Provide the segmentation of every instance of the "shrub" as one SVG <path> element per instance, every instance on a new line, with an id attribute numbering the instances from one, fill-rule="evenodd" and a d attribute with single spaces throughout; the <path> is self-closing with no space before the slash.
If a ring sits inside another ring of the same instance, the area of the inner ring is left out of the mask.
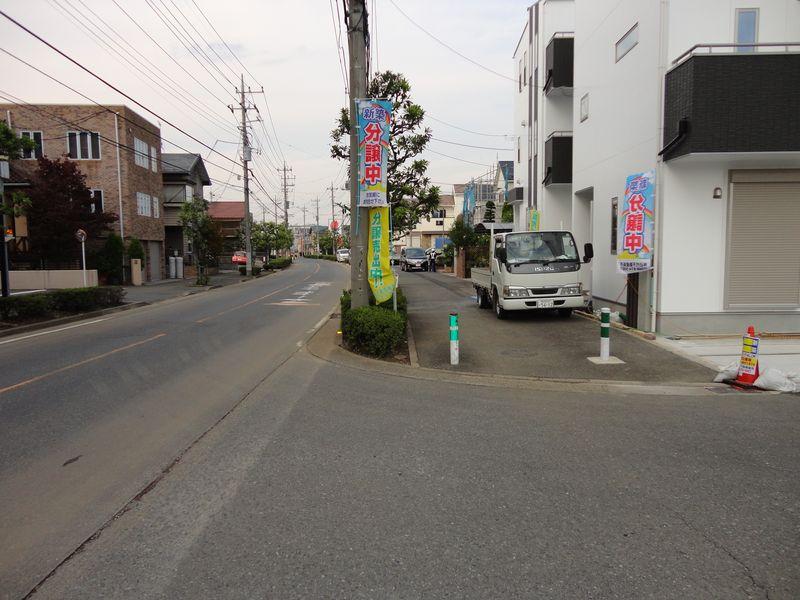
<path id="1" fill-rule="evenodd" d="M 281 257 L 283 258 L 278 258 L 271 260 L 267 263 L 267 268 L 272 269 L 283 269 L 289 267 L 292 263 L 291 258 L 285 257 Z"/>
<path id="2" fill-rule="evenodd" d="M 123 270 L 124 244 L 120 236 L 110 233 L 103 246 L 96 256 L 96 264 L 99 274 L 105 277 L 108 283 L 119 285 L 123 283 Z"/>
<path id="3" fill-rule="evenodd" d="M 336 260 L 335 255 L 325 254 L 309 254 L 305 256 L 307 258 L 334 261 Z"/>
<path id="4" fill-rule="evenodd" d="M 134 259 L 144 260 L 145 256 L 144 248 L 138 238 L 133 237 L 129 240 L 128 247 L 128 254 L 129 258 Z"/>
<path id="5" fill-rule="evenodd" d="M 56 313 L 80 313 L 115 306 L 122 304 L 125 292 L 121 287 L 113 286 L 109 287 L 85 288 L 75 288 L 0 298 L 0 316 L 7 321 L 34 319 L 52 316 Z"/>
<path id="6" fill-rule="evenodd" d="M 255 265 L 253 265 L 252 268 L 252 272 L 253 276 L 259 275 L 262 269 L 261 266 Z"/>
<path id="7" fill-rule="evenodd" d="M 343 321 L 343 336 L 348 347 L 357 352 L 376 357 L 384 357 L 393 351 L 402 341 L 405 335 L 405 319 L 402 314 L 391 311 L 378 306 L 367 306 L 348 310 Z"/>
<path id="8" fill-rule="evenodd" d="M 245 276 L 246 274 L 246 266 L 244 265 L 240 265 L 238 268 L 240 275 Z"/>

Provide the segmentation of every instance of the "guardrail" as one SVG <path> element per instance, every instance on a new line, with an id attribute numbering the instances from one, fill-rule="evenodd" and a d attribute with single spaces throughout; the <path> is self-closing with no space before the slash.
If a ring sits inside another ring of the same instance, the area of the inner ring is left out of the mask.
<path id="1" fill-rule="evenodd" d="M 781 52 L 785 53 L 794 52 L 800 52 L 800 42 L 772 42 L 768 43 L 743 44 L 737 43 L 716 43 L 696 44 L 680 55 L 670 63 L 674 66 L 682 62 L 692 56 L 699 54 L 713 54 L 718 49 L 726 49 L 725 54 L 748 54 L 751 52 L 737 52 L 737 48 L 744 48 L 753 49 L 753 53 L 759 53 L 760 49 L 768 49 L 768 53 L 774 53 Z M 702 50 L 706 52 L 699 52 Z"/>

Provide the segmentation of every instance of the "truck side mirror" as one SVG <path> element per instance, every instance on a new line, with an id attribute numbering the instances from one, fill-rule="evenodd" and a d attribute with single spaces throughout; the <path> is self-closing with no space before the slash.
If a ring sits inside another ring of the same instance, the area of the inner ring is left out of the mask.
<path id="1" fill-rule="evenodd" d="M 584 252 L 583 263 L 589 263 L 594 256 L 593 247 L 592 243 L 585 243 L 584 248 Z"/>
<path id="2" fill-rule="evenodd" d="M 505 248 L 497 248 L 495 251 L 495 257 L 501 262 L 499 263 L 505 264 L 506 262 L 507 257 L 506 250 Z"/>

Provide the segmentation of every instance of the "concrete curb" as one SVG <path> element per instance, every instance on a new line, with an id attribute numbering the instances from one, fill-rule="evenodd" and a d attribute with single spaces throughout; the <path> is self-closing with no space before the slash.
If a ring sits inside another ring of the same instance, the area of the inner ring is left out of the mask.
<path id="1" fill-rule="evenodd" d="M 418 354 L 416 349 L 416 345 L 411 324 L 410 319 L 407 318 L 407 342 L 409 354 L 409 359 L 411 367 L 418 368 L 420 367 L 419 363 Z"/>
<path id="2" fill-rule="evenodd" d="M 723 394 L 741 393 L 723 384 L 709 383 L 681 383 L 659 384 L 632 381 L 628 382 L 588 379 L 566 379 L 495 375 L 460 372 L 386 362 L 354 354 L 344 349 L 337 343 L 336 324 L 332 320 L 318 329 L 306 343 L 306 350 L 317 358 L 336 365 L 411 379 L 510 389 L 522 389 L 530 391 L 564 391 L 590 393 L 632 394 L 652 396 L 696 396 L 717 397 Z"/>
<path id="3" fill-rule="evenodd" d="M 105 309 L 58 318 L 40 322 L 14 327 L 8 329 L 0 330 L 0 338 L 39 330 L 84 320 L 150 305 L 150 303 L 141 301 L 143 302 L 135 302 Z"/>

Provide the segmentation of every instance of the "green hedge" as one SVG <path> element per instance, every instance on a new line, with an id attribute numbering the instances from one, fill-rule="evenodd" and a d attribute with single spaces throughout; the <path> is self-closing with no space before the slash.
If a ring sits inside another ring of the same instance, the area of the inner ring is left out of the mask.
<path id="1" fill-rule="evenodd" d="M 64 314 L 72 314 L 92 311 L 119 305 L 123 303 L 125 292 L 123 288 L 114 286 L 109 287 L 75 288 L 11 296 L 4 298 L 0 298 L 0 318 L 4 321 L 21 321 L 54 317 Z"/>
<path id="2" fill-rule="evenodd" d="M 282 257 L 268 261 L 266 268 L 275 270 L 276 269 L 284 269 L 289 267 L 292 263 L 292 259 L 288 257 Z"/>
<path id="3" fill-rule="evenodd" d="M 335 255 L 321 254 L 309 254 L 304 256 L 307 258 L 327 260 L 332 261 L 336 261 L 336 259 Z"/>
<path id="4" fill-rule="evenodd" d="M 397 289 L 397 303 L 398 311 L 394 313 L 392 299 L 376 305 L 374 296 L 370 293 L 370 306 L 356 309 L 351 309 L 351 295 L 349 290 L 345 290 L 340 298 L 341 312 L 341 325 L 344 342 L 351 350 L 374 357 L 383 357 L 389 354 L 394 350 L 405 340 L 406 334 L 407 310 L 407 300 L 400 288 Z"/>

